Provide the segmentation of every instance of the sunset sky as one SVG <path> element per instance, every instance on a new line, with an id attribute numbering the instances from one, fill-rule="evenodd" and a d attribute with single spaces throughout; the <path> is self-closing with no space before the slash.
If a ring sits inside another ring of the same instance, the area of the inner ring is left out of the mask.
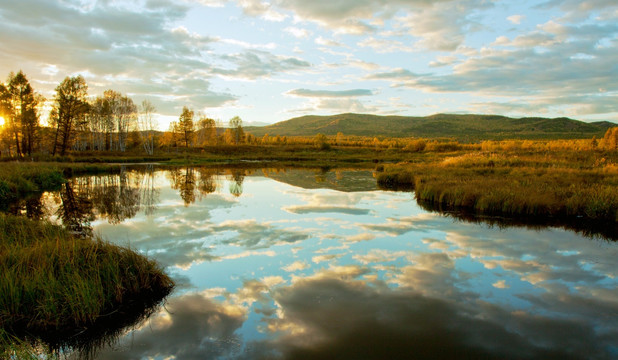
<path id="1" fill-rule="evenodd" d="M 421 116 L 437 113 L 473 113 L 552 117 L 565 116 L 587 121 L 603 120 L 618 121 L 618 2 L 614 0 L 540 0 L 536 1 L 446 0 L 150 0 L 146 1 L 82 0 L 0 0 L 0 75 L 4 80 L 11 71 L 23 70 L 36 90 L 50 99 L 63 77 L 81 74 L 87 79 L 90 95 L 99 95 L 108 87 L 129 95 L 138 103 L 148 98 L 159 110 L 162 129 L 179 115 L 184 105 L 226 122 L 236 114 L 246 122 L 271 123 L 306 114 L 332 114 L 348 112 Z"/>

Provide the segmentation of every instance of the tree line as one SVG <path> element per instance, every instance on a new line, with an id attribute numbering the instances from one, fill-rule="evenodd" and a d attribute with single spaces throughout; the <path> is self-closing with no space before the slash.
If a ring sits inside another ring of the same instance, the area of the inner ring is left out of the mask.
<path id="1" fill-rule="evenodd" d="M 141 149 L 151 156 L 157 147 L 189 147 L 222 144 L 244 144 L 245 138 L 241 118 L 235 117 L 230 120 L 230 127 L 224 132 L 220 123 L 202 114 L 197 114 L 190 108 L 184 107 L 177 121 L 173 121 L 168 132 L 157 132 L 158 123 L 155 117 L 157 109 L 148 99 L 137 105 L 130 97 L 112 89 L 107 90 L 95 97 L 88 96 L 88 86 L 83 76 L 66 77 L 55 89 L 55 95 L 48 104 L 46 97 L 35 91 L 24 73 L 20 71 L 16 73 L 10 73 L 5 83 L 0 83 L 0 136 L 0 156 L 4 155 L 17 158 L 39 153 L 63 156 L 70 151 L 101 151 L 124 152 L 128 149 Z M 41 124 L 41 115 L 51 103 L 46 127 Z"/>

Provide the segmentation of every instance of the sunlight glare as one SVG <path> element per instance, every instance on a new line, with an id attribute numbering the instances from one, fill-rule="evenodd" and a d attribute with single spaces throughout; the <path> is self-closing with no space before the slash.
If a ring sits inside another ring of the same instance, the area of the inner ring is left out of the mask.
<path id="1" fill-rule="evenodd" d="M 0 127 L 2 127 L 4 125 L 5 121 L 3 117 L 1 115 L 0 118 Z"/>

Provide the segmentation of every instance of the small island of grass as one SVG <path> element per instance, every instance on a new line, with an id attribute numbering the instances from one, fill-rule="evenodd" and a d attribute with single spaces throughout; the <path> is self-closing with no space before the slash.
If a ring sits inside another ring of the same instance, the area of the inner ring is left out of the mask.
<path id="1" fill-rule="evenodd" d="M 7 215 L 0 215 L 0 358 L 30 356 L 44 347 L 63 347 L 68 345 L 57 339 L 72 339 L 87 333 L 91 336 L 109 335 L 110 330 L 99 331 L 95 329 L 102 324 L 109 324 L 111 319 L 114 324 L 129 325 L 131 320 L 135 321 L 144 316 L 172 290 L 174 283 L 156 263 L 130 249 L 116 246 L 95 238 L 82 238 L 73 235 L 61 227 L 45 222 Z M 78 348 L 80 344 L 67 344 Z"/>

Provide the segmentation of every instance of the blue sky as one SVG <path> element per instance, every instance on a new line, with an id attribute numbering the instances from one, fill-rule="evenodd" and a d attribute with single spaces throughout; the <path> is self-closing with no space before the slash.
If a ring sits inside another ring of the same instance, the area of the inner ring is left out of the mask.
<path id="1" fill-rule="evenodd" d="M 618 121 L 618 3 L 614 0 L 579 1 L 419 0 L 149 0 L 145 1 L 85 0 L 5 0 L 0 7 L 0 77 L 22 68 L 37 91 L 52 99 L 55 86 L 67 75 L 84 74 L 92 96 L 111 88 L 130 95 L 137 102 L 147 98 L 157 107 L 162 128 L 179 116 L 184 105 L 226 122 L 236 114 L 246 122 L 271 123 L 306 114 L 334 114 L 348 112 L 421 116 L 437 113 L 477 113 L 516 116 L 566 116 L 587 121 L 602 120 Z"/>

